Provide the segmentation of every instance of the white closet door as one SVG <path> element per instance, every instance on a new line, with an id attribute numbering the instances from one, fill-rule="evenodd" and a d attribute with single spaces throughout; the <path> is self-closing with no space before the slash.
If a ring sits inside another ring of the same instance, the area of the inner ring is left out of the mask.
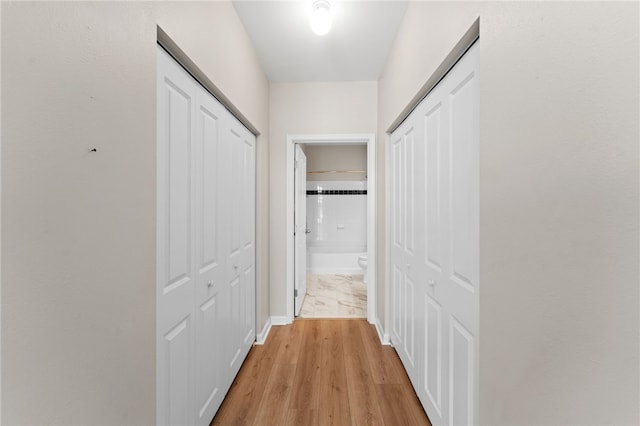
<path id="1" fill-rule="evenodd" d="M 478 189 L 479 133 L 478 44 L 475 44 L 456 65 L 443 85 L 444 98 L 448 101 L 448 116 L 447 127 L 449 131 L 444 139 L 443 154 L 447 160 L 443 161 L 442 204 L 443 230 L 446 237 L 443 242 L 447 255 L 443 270 L 442 282 L 443 288 L 442 296 L 447 315 L 446 328 L 448 343 L 444 350 L 446 354 L 448 371 L 447 389 L 448 401 L 448 424 L 471 425 L 477 422 L 479 299 L 479 193 Z"/>
<path id="2" fill-rule="evenodd" d="M 208 425 L 226 394 L 223 389 L 224 373 L 219 362 L 214 361 L 223 358 L 224 338 L 224 320 L 228 313 L 229 307 L 222 290 L 224 285 L 224 271 L 221 260 L 224 233 L 220 216 L 221 201 L 220 188 L 222 177 L 219 172 L 220 152 L 219 147 L 223 129 L 226 110 L 201 87 L 197 87 L 194 148 L 195 228 L 196 289 L 195 310 L 196 332 L 195 348 L 196 362 L 196 410 L 197 424 Z"/>
<path id="3" fill-rule="evenodd" d="M 241 185 L 239 189 L 241 196 L 242 224 L 242 233 L 241 231 L 243 259 L 241 266 L 241 280 L 243 305 L 241 322 L 242 328 L 240 333 L 242 349 L 242 361 L 254 343 L 256 335 L 255 326 L 255 171 L 256 137 L 252 134 L 238 121 L 234 119 L 241 130 L 242 162 Z M 241 367 L 241 361 L 237 368 Z"/>
<path id="4" fill-rule="evenodd" d="M 445 424 L 446 420 L 448 360 L 446 353 L 447 336 L 446 332 L 443 293 L 444 271 L 447 255 L 444 241 L 446 237 L 443 214 L 443 175 L 448 167 L 447 158 L 443 155 L 444 141 L 448 132 L 448 115 L 443 105 L 441 85 L 437 86 L 428 98 L 416 109 L 416 113 L 423 123 L 425 130 L 424 148 L 422 152 L 425 175 L 423 199 L 425 205 L 424 230 L 425 249 L 424 254 L 424 287 L 420 300 L 424 314 L 424 350 L 422 386 L 418 393 L 422 400 L 432 424 Z"/>
<path id="5" fill-rule="evenodd" d="M 420 170 L 417 165 L 416 150 L 423 129 L 410 122 L 405 122 L 394 134 L 391 141 L 391 151 L 392 170 L 391 183 L 393 188 L 392 205 L 392 223 L 393 231 L 391 255 L 392 315 L 392 341 L 403 362 L 414 387 L 418 387 L 417 358 L 417 327 L 422 323 L 418 320 L 422 313 L 416 309 L 415 300 L 418 294 L 419 277 L 417 274 L 420 260 L 417 256 L 419 240 L 416 220 L 419 216 L 416 203 L 416 185 L 419 181 Z"/>
<path id="6" fill-rule="evenodd" d="M 157 201 L 158 205 L 157 228 L 157 360 L 158 424 L 193 424 L 194 330 L 193 305 L 196 280 L 193 274 L 193 261 L 194 243 L 191 230 L 193 219 L 192 199 L 194 195 L 192 177 L 193 121 L 195 95 L 193 83 L 184 72 L 163 50 L 159 48 L 158 97 L 158 155 L 157 174 L 158 182 Z"/>
<path id="7" fill-rule="evenodd" d="M 453 68 L 425 100 L 416 111 L 425 130 L 423 163 L 425 167 L 424 195 L 425 215 L 425 232 L 424 273 L 426 282 L 420 299 L 424 313 L 424 352 L 422 385 L 418 393 L 433 424 L 470 425 L 477 422 L 478 314 L 478 148 L 479 142 L 477 62 L 479 48 L 475 44 Z"/>
<path id="8" fill-rule="evenodd" d="M 162 49 L 158 47 L 158 150 L 157 295 L 157 416 L 159 424 L 184 425 L 209 425 L 255 339 L 255 137 Z"/>
<path id="9" fill-rule="evenodd" d="M 227 367 L 232 379 L 238 371 L 246 354 L 255 338 L 255 314 L 254 310 L 255 290 L 255 214 L 255 172 L 255 137 L 238 121 L 229 115 L 230 125 L 226 128 L 227 136 L 224 140 L 225 154 L 225 208 L 227 219 L 229 237 L 226 244 L 225 254 L 227 269 L 227 285 L 230 296 L 231 317 L 227 333 L 229 341 Z"/>
<path id="10" fill-rule="evenodd" d="M 433 425 L 464 425 L 477 423 L 478 351 L 478 256 L 478 147 L 479 143 L 478 78 L 478 48 L 475 44 L 392 135 L 392 247 L 391 251 L 392 275 L 392 340 Z M 414 155 L 416 164 L 407 163 L 408 150 Z M 412 227 L 415 241 L 407 239 Z M 406 325 L 412 320 L 417 322 L 410 326 Z M 408 148 L 413 140 L 414 148 Z"/>

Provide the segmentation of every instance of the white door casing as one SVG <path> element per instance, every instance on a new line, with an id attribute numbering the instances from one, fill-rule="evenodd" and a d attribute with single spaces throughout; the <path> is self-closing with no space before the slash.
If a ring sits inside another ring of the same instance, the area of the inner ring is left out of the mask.
<path id="1" fill-rule="evenodd" d="M 388 339 L 376 314 L 376 249 L 376 225 L 376 157 L 375 134 L 311 134 L 309 135 L 287 135 L 287 167 L 286 172 L 287 180 L 286 233 L 286 269 L 285 316 L 271 316 L 273 324 L 287 324 L 293 322 L 295 315 L 294 293 L 295 283 L 295 262 L 294 258 L 295 248 L 294 192 L 295 172 L 294 168 L 295 150 L 295 144 L 302 143 L 306 145 L 315 144 L 331 145 L 350 144 L 361 144 L 367 146 L 367 253 L 368 257 L 367 308 L 367 319 L 371 324 L 375 324 L 380 338 L 383 343 L 388 343 Z"/>
<path id="2" fill-rule="evenodd" d="M 295 195 L 294 206 L 295 248 L 294 258 L 295 266 L 295 292 L 294 297 L 295 311 L 295 315 L 299 316 L 306 292 L 306 281 L 307 271 L 306 260 L 307 252 L 306 248 L 307 240 L 306 194 L 306 157 L 300 146 L 296 143 L 295 148 L 295 164 L 294 168 L 295 180 Z"/>
<path id="3" fill-rule="evenodd" d="M 478 44 L 470 49 L 392 135 L 392 255 L 392 336 L 405 366 L 407 356 L 401 352 L 407 345 L 406 327 L 400 327 L 406 314 L 406 286 L 402 266 L 408 263 L 406 256 L 398 247 L 406 245 L 402 211 L 403 205 L 413 209 L 418 219 L 415 232 L 417 237 L 414 278 L 419 283 L 413 309 L 421 314 L 416 315 L 416 362 L 407 369 L 418 394 L 432 423 L 458 425 L 477 423 L 479 283 L 478 178 L 479 116 L 478 103 Z M 416 173 L 415 201 L 412 207 L 404 198 L 410 189 L 402 188 L 402 180 L 410 173 L 396 169 L 407 166 L 400 161 L 403 140 L 411 127 L 416 129 L 415 157 L 423 173 Z"/>

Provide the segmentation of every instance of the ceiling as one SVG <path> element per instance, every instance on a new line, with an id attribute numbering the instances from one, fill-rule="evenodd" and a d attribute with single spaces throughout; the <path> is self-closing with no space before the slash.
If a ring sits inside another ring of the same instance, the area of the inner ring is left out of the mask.
<path id="1" fill-rule="evenodd" d="M 234 0 L 233 4 L 256 50 L 262 66 L 270 81 L 278 82 L 333 81 L 373 81 L 379 78 L 390 48 L 407 7 L 407 1 L 371 1 L 331 0 L 332 29 L 326 36 L 317 36 L 310 31 L 309 22 L 312 0 L 280 1 L 252 1 Z"/>

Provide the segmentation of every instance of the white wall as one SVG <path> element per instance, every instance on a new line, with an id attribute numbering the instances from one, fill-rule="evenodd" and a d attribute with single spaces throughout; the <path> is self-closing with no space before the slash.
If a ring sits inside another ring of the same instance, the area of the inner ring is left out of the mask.
<path id="1" fill-rule="evenodd" d="M 270 299 L 271 316 L 286 316 L 286 143 L 287 134 L 375 133 L 377 120 L 377 82 L 327 82 L 325 83 L 271 83 L 270 98 L 270 150 L 269 154 L 270 178 Z"/>
<path id="2" fill-rule="evenodd" d="M 358 181 L 366 180 L 367 162 L 367 145 L 331 145 L 327 146 L 323 145 L 310 145 L 305 147 L 305 153 L 307 157 L 307 171 L 364 171 L 364 173 L 325 173 L 307 174 L 307 181 L 355 180 Z"/>
<path id="3" fill-rule="evenodd" d="M 393 122 L 473 21 L 480 15 L 481 142 L 480 147 L 480 425 L 639 424 L 639 296 L 638 281 L 639 186 L 638 149 L 639 132 L 638 3 L 582 2 L 525 2 L 461 3 L 411 2 L 379 84 L 379 135 Z M 387 309 L 387 302 L 379 290 L 380 309 Z"/>
<path id="4" fill-rule="evenodd" d="M 2 389 L 2 424 L 155 424 L 155 362 L 156 24 L 161 26 L 263 135 L 258 138 L 258 254 L 258 319 L 269 316 L 267 295 L 268 255 L 265 244 L 268 233 L 267 169 L 268 137 L 268 82 L 230 2 L 157 3 L 151 2 L 62 2 L 16 3 L 2 2 Z"/>

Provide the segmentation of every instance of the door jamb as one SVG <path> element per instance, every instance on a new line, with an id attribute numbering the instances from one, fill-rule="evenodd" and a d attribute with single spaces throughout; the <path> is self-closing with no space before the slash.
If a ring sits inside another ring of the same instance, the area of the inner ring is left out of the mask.
<path id="1" fill-rule="evenodd" d="M 367 248 L 368 264 L 367 269 L 368 273 L 367 292 L 367 321 L 372 324 L 376 324 L 376 246 L 377 242 L 376 229 L 376 165 L 375 134 L 311 134 L 309 135 L 287 135 L 287 147 L 286 170 L 287 181 L 286 196 L 287 203 L 286 212 L 286 307 L 286 317 L 287 323 L 292 323 L 294 319 L 294 283 L 295 275 L 294 252 L 295 245 L 294 240 L 294 144 L 329 144 L 333 145 L 358 144 L 367 145 Z"/>

